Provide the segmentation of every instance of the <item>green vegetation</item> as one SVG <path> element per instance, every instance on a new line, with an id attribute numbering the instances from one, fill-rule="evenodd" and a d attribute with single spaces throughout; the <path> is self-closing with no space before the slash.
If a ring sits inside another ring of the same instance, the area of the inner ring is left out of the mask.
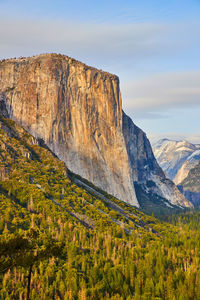
<path id="1" fill-rule="evenodd" d="M 0 243 L 0 273 L 6 273 L 6 271 L 19 267 L 23 267 L 28 269 L 27 284 L 27 288 L 26 299 L 29 300 L 30 298 L 30 292 L 32 271 L 34 266 L 47 258 L 56 256 L 61 254 L 62 248 L 63 245 L 50 237 L 46 235 L 39 233 L 39 231 L 32 228 L 29 231 L 25 232 L 24 236 L 16 233 L 4 235 Z"/>
<path id="2" fill-rule="evenodd" d="M 133 299 L 137 300 L 148 299 L 200 299 L 200 250 L 199 213 L 173 216 L 170 220 L 172 224 L 160 221 L 147 215 L 133 207 L 108 195 L 80 177 L 67 170 L 64 164 L 54 156 L 42 142 L 35 139 L 12 121 L 1 118 L 0 123 L 0 226 L 0 299 L 29 299 L 39 300 L 44 299 L 116 299 Z"/>

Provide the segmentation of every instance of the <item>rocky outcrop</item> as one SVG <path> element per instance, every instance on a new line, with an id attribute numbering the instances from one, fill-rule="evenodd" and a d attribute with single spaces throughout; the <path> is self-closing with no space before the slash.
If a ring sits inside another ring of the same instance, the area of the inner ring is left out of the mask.
<path id="1" fill-rule="evenodd" d="M 5 108 L 10 118 L 16 121 L 37 138 L 42 138 L 47 145 L 58 157 L 64 161 L 69 169 L 87 179 L 102 189 L 125 201 L 139 207 L 135 194 L 134 181 L 138 181 L 143 184 L 150 179 L 157 181 L 162 180 L 163 188 L 169 192 L 168 185 L 165 184 L 165 177 L 158 165 L 152 153 L 151 147 L 144 133 L 131 122 L 122 112 L 121 97 L 119 87 L 119 80 L 117 76 L 89 67 L 69 57 L 55 54 L 48 54 L 30 58 L 12 59 L 0 62 L 0 87 L 2 108 L 5 115 Z M 184 199 L 179 195 L 181 205 L 185 205 Z"/>

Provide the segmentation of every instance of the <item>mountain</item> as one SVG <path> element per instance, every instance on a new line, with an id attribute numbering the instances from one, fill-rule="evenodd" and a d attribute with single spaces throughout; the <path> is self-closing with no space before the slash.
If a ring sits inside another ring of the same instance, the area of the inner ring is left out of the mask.
<path id="1" fill-rule="evenodd" d="M 197 165 L 200 160 L 200 145 L 196 145 L 188 142 L 189 141 L 178 141 L 163 139 L 153 145 L 153 150 L 156 158 L 159 164 L 169 178 L 175 182 L 175 184 L 180 184 L 187 176 L 190 170 L 196 165 Z"/>
<path id="2" fill-rule="evenodd" d="M 90 182 L 71 172 L 66 166 L 48 147 L 43 140 L 34 137 L 12 120 L 5 118 L 5 107 L 1 106 L 4 116 L 0 116 L 0 262 L 0 299 L 98 299 L 199 299 L 200 274 L 199 261 L 199 213 L 185 214 L 172 217 L 176 226 L 162 222 L 151 216 L 146 215 L 131 205 L 119 200 L 96 187 Z"/>
<path id="3" fill-rule="evenodd" d="M 66 56 L 55 54 L 46 54 L 28 58 L 1 60 L 0 65 L 0 106 L 4 115 L 14 120 L 36 138 L 40 138 L 58 158 L 65 162 L 66 166 L 73 172 L 88 180 L 101 189 L 130 204 L 140 207 L 141 194 L 145 194 L 145 199 L 151 200 L 156 197 L 167 207 L 171 204 L 183 207 L 191 205 L 178 190 L 172 182 L 167 179 L 155 159 L 149 142 L 144 132 L 136 126 L 122 110 L 121 96 L 119 86 L 119 80 L 117 76 L 93 68 Z"/>
<path id="4" fill-rule="evenodd" d="M 180 184 L 179 187 L 180 191 L 184 194 L 187 199 L 193 203 L 195 207 L 199 207 L 200 205 L 200 162 L 198 162 L 188 173 L 188 174 Z"/>
<path id="5" fill-rule="evenodd" d="M 180 183 L 186 188 L 193 190 L 195 192 L 196 192 L 200 193 L 200 161 L 198 164 L 189 171 L 188 176 Z"/>

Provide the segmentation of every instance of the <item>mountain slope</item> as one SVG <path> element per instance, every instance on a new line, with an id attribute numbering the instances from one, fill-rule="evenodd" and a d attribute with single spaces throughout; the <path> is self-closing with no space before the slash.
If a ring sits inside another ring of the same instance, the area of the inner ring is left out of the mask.
<path id="1" fill-rule="evenodd" d="M 0 187 L 0 299 L 27 299 L 28 279 L 31 273 L 30 288 L 30 299 L 75 299 L 79 300 L 90 299 L 166 299 L 199 299 L 200 274 L 199 257 L 199 215 L 183 217 L 183 223 L 177 216 L 174 220 L 180 226 L 173 226 L 146 215 L 132 206 L 115 198 L 100 190 L 84 179 L 68 170 L 63 162 L 59 160 L 41 140 L 35 138 L 13 121 L 0 116 L 0 172 L 1 176 Z M 56 245 L 55 254 L 49 257 L 48 250 Z M 29 247 L 28 239 L 35 248 Z M 47 252 L 47 257 L 40 256 Z"/>
<path id="2" fill-rule="evenodd" d="M 31 227 L 39 236 L 39 246 L 43 250 L 50 237 L 54 238 L 58 243 L 62 243 L 62 250 L 56 258 L 40 260 L 38 265 L 32 262 L 33 274 L 31 284 L 31 299 L 47 298 L 52 299 L 86 299 L 86 294 L 89 299 L 98 299 L 120 294 L 124 296 L 133 294 L 133 288 L 128 286 L 129 276 L 125 279 L 122 272 L 123 256 L 126 251 L 126 261 L 129 260 L 127 250 L 136 248 L 134 240 L 144 235 L 149 241 L 158 239 L 164 228 L 159 221 L 154 218 L 146 216 L 141 212 L 131 206 L 116 199 L 98 190 L 90 183 L 70 172 L 65 166 L 46 146 L 43 141 L 35 138 L 14 122 L 0 116 L 0 172 L 1 176 L 0 189 L 0 299 L 26 299 L 26 286 L 27 270 L 17 265 L 12 269 L 12 250 L 19 246 L 12 243 L 11 251 L 11 265 L 6 269 L 1 266 L 7 266 L 6 252 L 1 249 L 9 241 L 17 241 L 17 237 L 21 238 L 29 234 Z M 127 288 L 120 288 L 119 279 L 125 282 Z M 24 249 L 23 256 L 25 260 L 27 253 Z M 118 279 L 110 279 L 117 274 Z"/>
<path id="3" fill-rule="evenodd" d="M 35 137 L 43 139 L 45 143 L 60 159 L 64 161 L 69 169 L 90 181 L 95 185 L 122 200 L 139 207 L 139 201 L 135 193 L 135 180 L 145 191 L 148 180 L 153 182 L 154 186 L 149 187 L 152 193 L 158 195 L 179 206 L 191 206 L 173 184 L 165 176 L 157 164 L 153 155 L 150 144 L 142 130 L 135 126 L 131 120 L 123 113 L 122 108 L 118 77 L 110 74 L 87 66 L 66 56 L 54 54 L 49 54 L 26 58 L 5 60 L 0 62 L 0 98 L 1 106 L 7 113 L 10 118 L 16 121 Z"/>
<path id="4" fill-rule="evenodd" d="M 190 143 L 186 141 L 176 141 L 165 139 L 159 141 L 153 145 L 153 150 L 156 158 L 158 162 L 168 177 L 172 180 L 177 184 L 180 184 L 187 176 L 190 170 L 196 165 L 197 165 L 200 160 L 200 145 L 195 145 Z"/>
<path id="5" fill-rule="evenodd" d="M 6 225 L 12 232 L 20 225 L 17 221 L 19 215 L 23 214 L 24 209 L 28 215 L 28 219 L 31 214 L 35 224 L 39 224 L 44 217 L 44 215 L 40 216 L 41 211 L 40 207 L 50 206 L 49 215 L 45 213 L 45 220 L 52 217 L 55 221 L 60 210 L 64 213 L 65 217 L 73 222 L 78 223 L 91 230 L 98 229 L 99 223 L 105 227 L 112 225 L 115 227 L 121 227 L 127 232 L 131 232 L 133 229 L 148 230 L 150 225 L 145 224 L 144 219 L 146 218 L 142 213 L 98 189 L 89 182 L 69 171 L 63 162 L 58 159 L 47 147 L 42 140 L 36 139 L 14 122 L 6 118 L 0 117 L 0 169 L 1 215 L 2 217 L 9 205 L 13 207 L 9 211 L 14 218 L 1 219 L 1 232 Z M 21 225 L 27 228 L 30 221 L 24 220 Z"/>

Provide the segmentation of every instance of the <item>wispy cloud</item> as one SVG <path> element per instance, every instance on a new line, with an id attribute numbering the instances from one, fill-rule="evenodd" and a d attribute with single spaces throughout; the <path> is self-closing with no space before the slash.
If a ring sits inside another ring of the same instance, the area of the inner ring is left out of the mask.
<path id="1" fill-rule="evenodd" d="M 97 57 L 106 56 L 110 58 L 111 54 L 115 57 L 127 55 L 139 55 L 141 56 L 158 52 L 157 48 L 158 44 L 162 44 L 161 39 L 162 35 L 169 29 L 161 24 L 157 25 L 149 24 L 122 25 L 122 26 L 109 24 L 105 25 L 99 24 L 81 24 L 63 21 L 54 21 L 49 20 L 41 21 L 32 20 L 2 19 L 1 17 L 0 24 L 1 52 L 1 56 L 6 55 L 6 50 L 11 54 L 11 46 L 13 47 L 12 52 L 13 53 L 27 49 L 27 51 L 38 51 L 43 50 L 51 51 L 55 49 L 72 53 L 79 56 L 82 54 L 92 55 Z"/>
<path id="2" fill-rule="evenodd" d="M 161 117 L 159 116 L 167 117 L 167 113 L 169 113 L 170 109 L 188 107 L 196 106 L 200 106 L 200 71 L 191 71 L 189 72 L 173 72 L 162 74 L 152 75 L 147 78 L 138 80 L 131 82 L 124 83 L 122 87 L 124 98 L 124 104 L 126 109 L 130 109 L 145 119 L 145 116 L 150 118 Z"/>
<path id="3" fill-rule="evenodd" d="M 114 24 L 90 24 L 47 19 L 40 20 L 32 19 L 19 19 L 11 17 L 4 17 L 0 15 L 0 39 L 1 43 L 0 52 L 0 57 L 35 54 L 39 52 L 53 52 L 57 51 L 80 58 L 89 57 L 95 58 L 99 63 L 111 60 L 116 61 L 119 59 L 132 61 L 136 63 L 139 60 L 168 55 L 172 53 L 182 51 L 193 45 L 200 33 L 197 24 L 190 25 L 186 24 L 141 23 L 123 24 L 118 25 Z M 179 36 L 185 37 L 183 38 L 176 38 Z"/>

